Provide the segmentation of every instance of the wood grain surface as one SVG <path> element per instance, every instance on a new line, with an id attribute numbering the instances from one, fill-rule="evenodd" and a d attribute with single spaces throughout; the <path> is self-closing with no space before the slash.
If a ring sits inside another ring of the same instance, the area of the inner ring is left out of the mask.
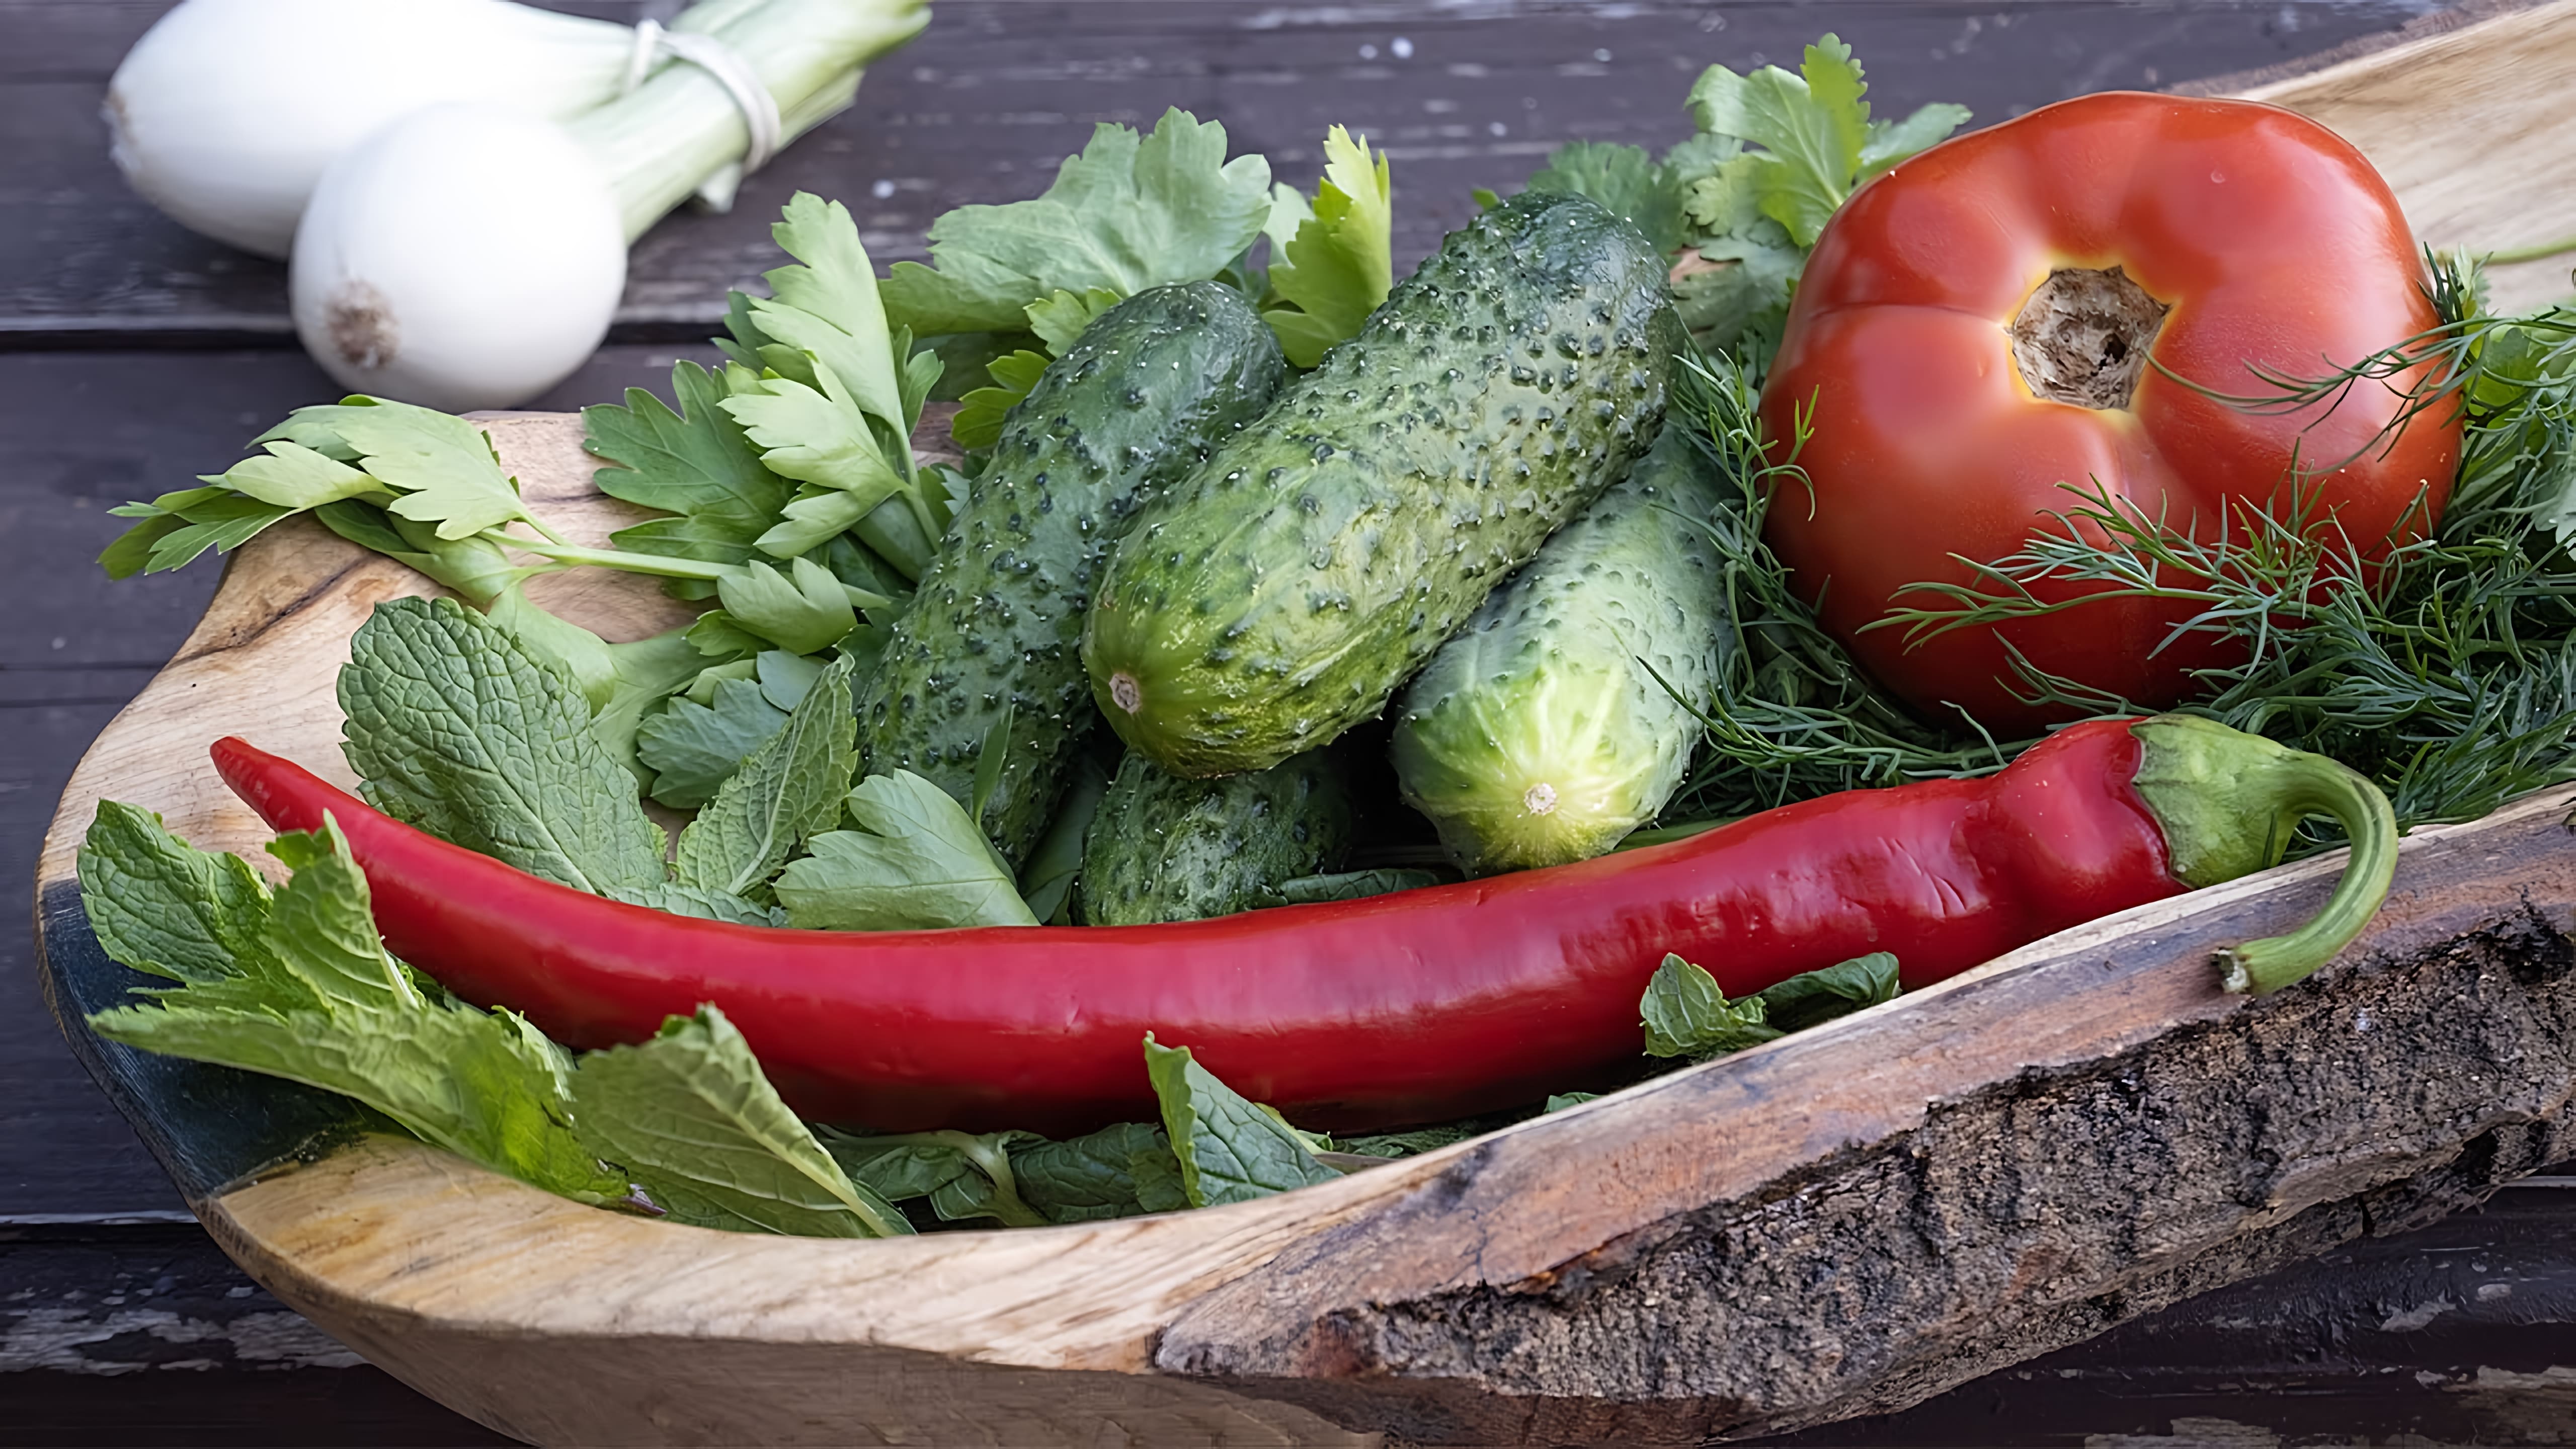
<path id="1" fill-rule="evenodd" d="M 2093 924 L 1857 1017 L 1435 1154 L 1231 1209 L 1075 1227 L 857 1243 L 741 1237 L 619 1217 L 552 1197 L 415 1143 L 380 1137 L 195 1203 L 219 1242 L 274 1292 L 383 1366 L 487 1424 L 538 1441 L 679 1442 L 710 1435 L 815 1443 L 921 1425 L 935 1441 L 1085 1442 L 1110 1422 L 1157 1425 L 1155 1437 L 1329 1441 L 1346 1431 L 1439 1442 L 1690 1439 L 1900 1407 L 1962 1379 L 2361 1233 L 2451 1210 L 2567 1151 L 2559 1123 L 2576 1082 L 2576 856 L 2565 791 L 2405 843 L 2398 889 L 2364 941 L 2317 981 L 2257 1004 L 2217 992 L 2211 950 L 2294 922 L 2318 904 L 2339 861 L 2328 857 Z M 204 741 L 233 731 L 343 780 L 332 686 L 350 634 L 378 600 L 431 589 L 419 576 L 297 522 L 243 549 L 196 634 L 83 760 L 44 849 L 43 877 L 60 882 L 98 797 L 147 805 L 198 844 L 252 854 L 267 832 L 199 764 Z M 575 538 L 599 538 L 625 515 L 590 491 L 575 418 L 504 414 L 487 425 L 535 509 Z M 612 637 L 640 637 L 676 617 L 642 579 L 556 575 L 547 605 Z"/>

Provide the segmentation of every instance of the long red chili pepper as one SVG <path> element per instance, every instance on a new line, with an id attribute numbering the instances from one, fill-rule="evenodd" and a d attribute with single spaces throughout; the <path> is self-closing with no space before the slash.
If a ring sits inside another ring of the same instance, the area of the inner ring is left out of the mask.
<path id="1" fill-rule="evenodd" d="M 275 829 L 314 829 L 330 813 L 368 875 L 378 924 L 390 949 L 471 1001 L 515 1007 L 556 1039 L 586 1049 L 645 1039 L 668 1017 L 713 1001 L 738 1025 L 786 1100 L 810 1117 L 893 1130 L 1020 1127 L 1053 1132 L 1154 1115 L 1137 1048 L 1145 1032 L 1185 1046 L 1234 1088 L 1308 1126 L 1340 1130 L 1446 1120 L 1520 1103 L 1604 1077 L 1640 1055 L 1640 993 L 1667 951 L 1703 964 L 1731 996 L 1874 950 L 1894 951 L 1909 986 L 1936 981 L 2064 927 L 2272 863 L 2298 814 L 2321 809 L 2340 816 L 2360 847 L 2333 904 L 2299 933 L 2238 950 L 2257 990 L 2312 970 L 2367 922 L 2393 870 L 2394 822 L 2376 791 L 2342 767 L 2201 721 L 2172 718 L 2070 727 L 1994 776 L 1840 794 L 1771 811 L 1686 840 L 1569 865 L 1390 895 L 1157 926 L 840 933 L 753 927 L 680 917 L 579 893 L 402 825 L 291 763 L 228 737 L 211 752 L 226 782 Z"/>

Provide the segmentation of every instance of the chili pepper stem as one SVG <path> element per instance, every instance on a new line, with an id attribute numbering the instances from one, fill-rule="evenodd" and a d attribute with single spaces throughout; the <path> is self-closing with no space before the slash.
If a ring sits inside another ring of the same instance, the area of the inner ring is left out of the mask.
<path id="1" fill-rule="evenodd" d="M 2305 924 L 2283 935 L 2246 942 L 2219 953 L 2223 985 L 2229 992 L 2262 995 L 2294 983 L 2316 970 L 2358 935 L 2379 907 L 2393 880 L 2399 831 L 2391 805 L 2370 780 L 2324 756 L 2300 751 L 2196 717 L 2169 715 L 2144 720 L 2131 728 L 2144 749 L 2134 785 L 2163 830 L 2173 876 L 2196 889 L 2278 864 L 2301 817 L 2326 814 L 2341 824 L 2352 844 L 2346 871 L 2325 906 Z"/>

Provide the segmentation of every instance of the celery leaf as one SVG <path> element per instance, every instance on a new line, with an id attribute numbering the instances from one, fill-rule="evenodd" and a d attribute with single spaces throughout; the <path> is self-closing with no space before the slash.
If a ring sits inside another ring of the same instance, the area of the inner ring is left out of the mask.
<path id="1" fill-rule="evenodd" d="M 909 1222 L 879 1195 L 853 1183 L 770 1085 L 741 1035 L 716 1007 L 703 1005 L 694 1017 L 671 1016 L 653 1039 L 586 1055 L 571 1076 L 571 1094 L 577 1131 L 593 1153 L 628 1170 L 671 1219 L 700 1226 L 809 1236 L 870 1237 L 910 1234 Z"/>
<path id="2" fill-rule="evenodd" d="M 570 1132 L 562 1092 L 565 1054 L 514 1016 L 484 1012 L 420 983 L 385 953 L 375 932 L 367 883 L 333 824 L 310 836 L 283 836 L 271 849 L 294 869 L 289 883 L 270 900 L 237 862 L 191 850 L 136 810 L 103 809 L 83 849 L 84 904 L 96 918 L 117 920 L 136 909 L 138 895 L 190 904 L 154 936 L 127 930 L 100 938 L 111 955 L 147 970 L 184 939 L 213 949 L 192 959 L 190 983 L 90 1017 L 93 1031 L 128 1045 L 276 1076 L 356 1098 L 433 1144 L 558 1193 L 598 1203 L 624 1195 L 625 1183 L 606 1173 Z"/>
<path id="3" fill-rule="evenodd" d="M 1331 346 L 1353 335 L 1391 291 L 1391 178 L 1386 156 L 1371 153 L 1364 137 L 1356 138 L 1339 124 L 1329 129 L 1325 143 L 1326 169 L 1309 217 L 1300 222 L 1282 257 L 1273 256 L 1268 285 L 1277 304 L 1262 313 L 1278 336 L 1289 361 L 1311 369 Z"/>
<path id="4" fill-rule="evenodd" d="M 937 219 L 928 233 L 933 265 L 897 262 L 879 289 L 889 316 L 921 336 L 1020 331 L 1028 326 L 1025 309 L 1061 290 L 1078 294 L 1101 287 L 1123 298 L 1153 286 L 1210 278 L 1224 269 L 1258 237 L 1271 205 L 1268 161 L 1257 155 L 1225 161 L 1225 128 L 1172 108 L 1146 137 L 1124 126 L 1102 123 L 1081 153 L 1066 160 L 1046 193 L 1018 203 L 962 206 Z"/>

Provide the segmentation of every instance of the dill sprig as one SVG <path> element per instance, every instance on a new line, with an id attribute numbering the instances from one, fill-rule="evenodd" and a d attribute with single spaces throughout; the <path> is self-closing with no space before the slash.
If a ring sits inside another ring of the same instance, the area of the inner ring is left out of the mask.
<path id="1" fill-rule="evenodd" d="M 1684 521 L 1705 531 L 1721 560 L 1731 622 L 1715 689 L 1704 707 L 1687 700 L 1706 728 L 1706 741 L 1693 773 L 1662 813 L 1667 822 L 1730 818 L 1845 789 L 1884 786 L 1921 778 L 1983 774 L 2001 768 L 2016 748 L 1985 739 L 1968 721 L 1948 731 L 1925 724 L 1871 680 L 1792 589 L 1786 568 L 1762 540 L 1764 518 L 1784 491 L 1793 505 L 1807 482 L 1794 457 L 1807 438 L 1803 417 L 1787 458 L 1775 461 L 1764 454 L 1756 411 L 1758 392 L 1749 377 L 1722 357 L 1691 365 L 1674 405 L 1739 494 L 1732 507 Z"/>

